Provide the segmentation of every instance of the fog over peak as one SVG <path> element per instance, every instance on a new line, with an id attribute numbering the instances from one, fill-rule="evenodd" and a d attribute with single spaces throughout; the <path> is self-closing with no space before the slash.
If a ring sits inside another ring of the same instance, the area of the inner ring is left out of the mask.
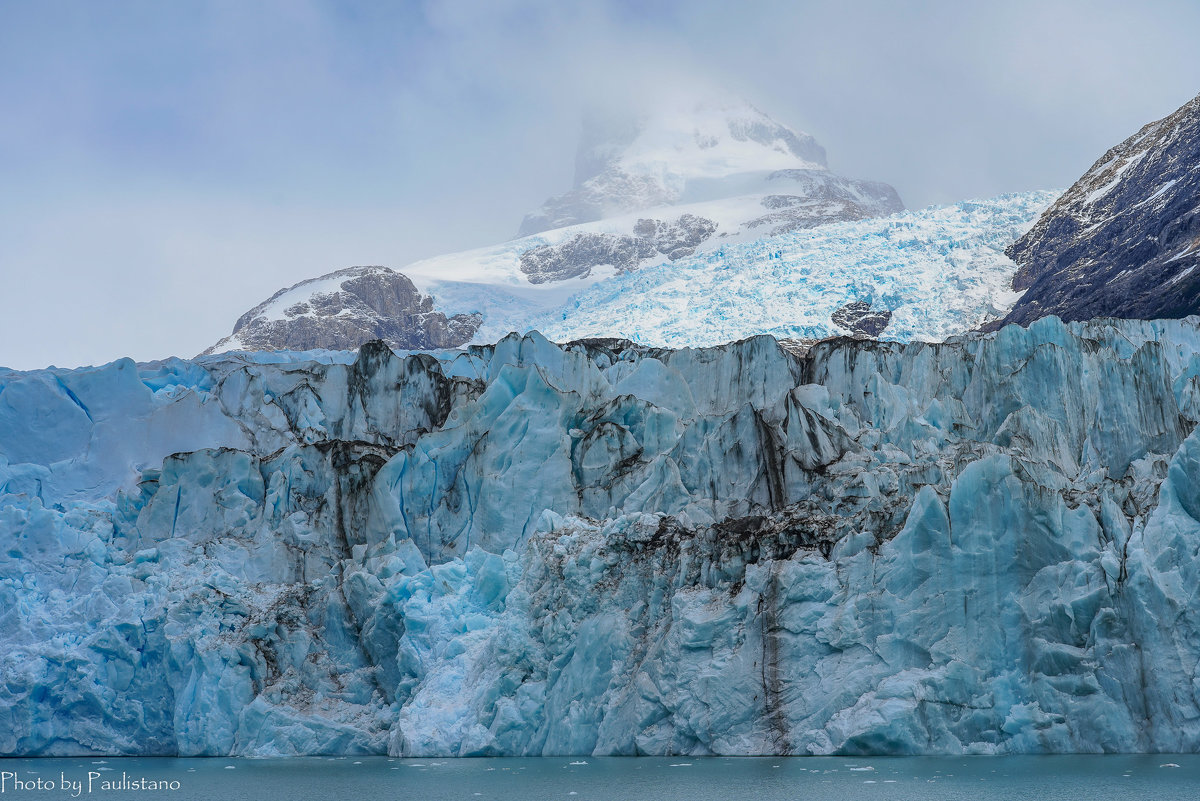
<path id="1" fill-rule="evenodd" d="M 825 170 L 825 149 L 810 136 L 780 124 L 741 98 L 718 90 L 671 94 L 644 108 L 590 115 L 586 119 L 576 159 L 575 183 L 570 191 L 550 198 L 540 208 L 526 216 L 518 232 L 520 236 L 666 205 L 701 202 L 765 191 L 764 181 L 777 174 L 797 170 Z"/>

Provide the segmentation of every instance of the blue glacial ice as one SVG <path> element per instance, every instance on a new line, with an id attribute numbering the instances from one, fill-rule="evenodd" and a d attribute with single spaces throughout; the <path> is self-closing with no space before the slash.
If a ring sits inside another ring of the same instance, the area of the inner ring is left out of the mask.
<path id="1" fill-rule="evenodd" d="M 370 344 L 357 355 L 230 356 L 0 375 L 0 752 L 7 754 L 386 754 L 411 756 L 509 754 L 1001 753 L 1197 750 L 1200 746 L 1200 432 L 1200 330 L 1196 321 L 1070 323 L 1053 319 L 935 344 L 835 339 L 804 351 L 766 336 L 706 349 L 659 350 L 608 341 L 557 345 L 534 333 L 463 352 L 400 355 Z"/>
<path id="2" fill-rule="evenodd" d="M 673 347 L 714 345 L 762 333 L 782 338 L 817 339 L 849 333 L 830 319 L 838 308 L 852 302 L 868 302 L 874 310 L 891 312 L 891 320 L 881 337 L 891 340 L 940 340 L 1004 315 L 1020 296 L 1009 288 L 1016 267 L 1003 250 L 1030 227 L 1058 194 L 1044 191 L 1012 194 L 849 222 L 834 223 L 746 242 L 732 241 L 689 257 L 648 266 L 595 283 L 550 312 L 521 317 L 510 312 L 499 318 L 507 324 L 536 328 L 555 340 L 588 336 L 621 336 L 646 345 Z M 480 333 L 502 335 L 489 317 Z M 486 310 L 482 298 L 469 308 Z"/>

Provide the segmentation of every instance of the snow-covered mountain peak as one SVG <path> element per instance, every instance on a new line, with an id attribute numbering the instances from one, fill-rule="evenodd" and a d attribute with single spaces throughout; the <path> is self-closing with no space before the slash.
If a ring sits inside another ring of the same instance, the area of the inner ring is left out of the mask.
<path id="1" fill-rule="evenodd" d="M 596 283 L 656 265 L 673 266 L 691 258 L 725 252 L 726 247 L 833 224 L 885 217 L 904 210 L 899 194 L 887 184 L 846 178 L 826 169 L 824 150 L 810 137 L 778 123 L 743 100 L 708 92 L 701 96 L 676 93 L 640 110 L 595 116 L 585 125 L 577 162 L 576 187 L 527 217 L 520 237 L 493 247 L 444 255 L 402 266 L 399 273 L 379 267 L 339 272 L 294 285 L 249 312 L 214 350 L 352 348 L 370 339 L 382 339 L 397 348 L 455 347 L 497 333 L 501 336 L 549 313 L 562 324 L 568 298 Z M 792 331 L 800 325 L 792 308 L 781 325 Z M 835 308 L 820 307 L 818 325 L 825 325 Z M 723 254 L 701 269 L 715 271 Z M 775 253 L 779 248 L 764 243 L 763 252 Z M 841 300 L 866 302 L 856 295 Z"/>
<path id="2" fill-rule="evenodd" d="M 662 206 L 693 203 L 761 192 L 770 176 L 784 170 L 825 171 L 825 150 L 808 134 L 797 132 L 776 121 L 743 100 L 716 95 L 702 97 L 674 96 L 641 113 L 593 115 L 586 121 L 577 158 L 575 188 L 554 198 L 526 217 L 519 232 L 522 236 L 578 223 L 598 220 Z"/>
<path id="3" fill-rule="evenodd" d="M 589 154 L 580 160 L 604 168 L 618 168 L 630 173 L 650 173 L 661 171 L 682 180 L 725 178 L 739 174 L 770 172 L 781 169 L 821 169 L 825 167 L 825 152 L 810 135 L 797 132 L 775 121 L 746 102 L 726 99 L 701 99 L 670 102 L 638 117 L 633 127 L 634 137 L 626 141 L 588 142 Z M 585 181 L 595 176 L 587 175 Z"/>

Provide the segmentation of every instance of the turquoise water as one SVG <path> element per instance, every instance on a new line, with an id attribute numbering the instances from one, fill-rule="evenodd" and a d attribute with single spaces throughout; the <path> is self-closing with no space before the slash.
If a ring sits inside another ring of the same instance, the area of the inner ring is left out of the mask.
<path id="1" fill-rule="evenodd" d="M 0 759 L 0 799 L 87 798 L 277 800 L 288 799 L 390 799 L 424 801 L 548 800 L 563 801 L 715 801 L 719 799 L 906 800 L 968 799 L 974 801 L 1149 799 L 1164 801 L 1200 799 L 1200 756 L 1155 755 L 1143 756 L 970 757 L 966 758 L 553 758 L 472 759 L 304 758 L 269 760 L 193 759 Z M 138 789 L 142 780 L 159 783 L 164 789 Z"/>

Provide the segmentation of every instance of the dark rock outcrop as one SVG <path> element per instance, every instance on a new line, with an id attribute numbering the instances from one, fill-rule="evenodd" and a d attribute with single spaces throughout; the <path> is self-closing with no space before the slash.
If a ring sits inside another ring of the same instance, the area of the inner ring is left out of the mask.
<path id="1" fill-rule="evenodd" d="M 372 266 L 349 268 L 306 281 L 279 292 L 238 319 L 231 334 L 203 353 L 212 353 L 233 350 L 353 350 L 369 340 L 381 340 L 396 349 L 432 349 L 458 347 L 469 341 L 482 322 L 478 314 L 448 316 L 436 310 L 431 297 L 420 292 L 409 278 L 388 268 Z"/>
<path id="2" fill-rule="evenodd" d="M 890 321 L 892 311 L 885 309 L 878 311 L 873 311 L 870 303 L 863 301 L 854 301 L 835 310 L 831 316 L 831 321 L 835 324 L 851 330 L 858 333 L 873 337 L 877 336 L 885 330 Z"/>
<path id="3" fill-rule="evenodd" d="M 588 275 L 593 267 L 610 264 L 619 272 L 625 272 L 636 268 L 642 260 L 662 255 L 672 260 L 691 255 L 700 244 L 713 235 L 717 227 L 712 221 L 690 214 L 684 214 L 674 221 L 641 219 L 635 224 L 633 235 L 598 233 L 580 233 L 559 244 L 533 248 L 521 254 L 521 269 L 532 283 L 538 284 Z"/>
<path id="4" fill-rule="evenodd" d="M 747 229 L 770 225 L 770 236 L 834 222 L 851 221 L 889 215 L 903 211 L 904 205 L 896 190 L 888 184 L 878 182 L 848 179 L 823 170 L 789 169 L 772 173 L 768 180 L 777 186 L 781 193 L 768 195 L 761 200 L 762 205 L 769 213 L 746 223 Z"/>
<path id="5" fill-rule="evenodd" d="M 1021 266 L 1013 281 L 1013 289 L 1027 291 L 1001 324 L 1014 322 L 1026 325 L 1042 316 L 1055 315 L 1065 320 L 1083 320 L 1101 316 L 1146 319 L 1182 317 L 1200 312 L 1200 173 L 1200 100 L 1199 96 L 1165 118 L 1149 124 L 1101 157 L 1041 218 L 1033 228 L 1006 251 Z"/>

